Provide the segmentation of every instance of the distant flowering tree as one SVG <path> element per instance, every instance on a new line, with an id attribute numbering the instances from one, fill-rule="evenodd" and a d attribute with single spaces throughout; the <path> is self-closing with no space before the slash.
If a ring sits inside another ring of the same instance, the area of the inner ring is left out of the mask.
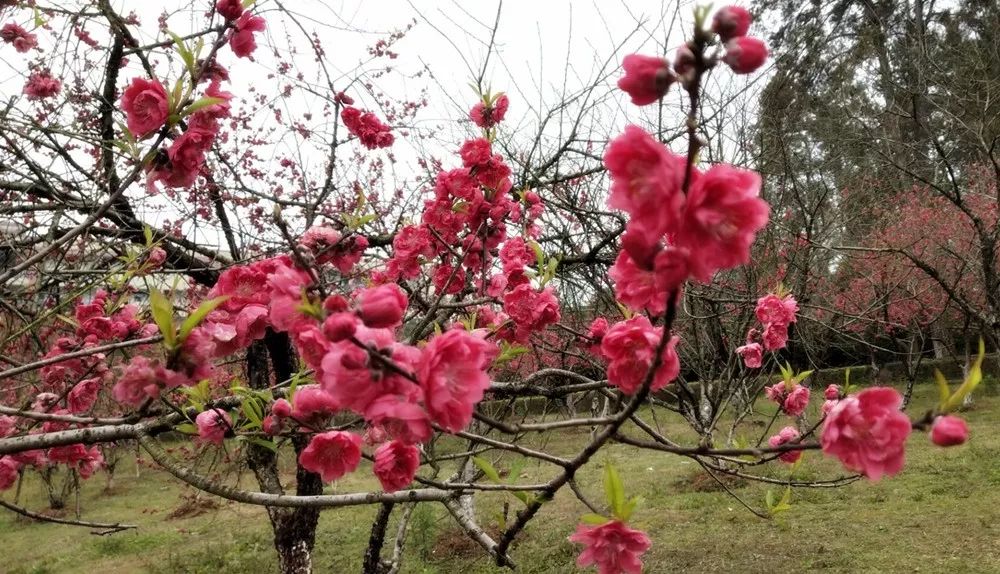
<path id="1" fill-rule="evenodd" d="M 750 262 L 755 239 L 771 218 L 757 172 L 725 163 L 703 164 L 700 105 L 706 74 L 725 65 L 735 74 L 752 74 L 768 59 L 766 45 L 748 35 L 751 15 L 742 7 L 696 8 L 690 39 L 670 59 L 628 54 L 618 85 L 637 106 L 657 104 L 675 85 L 687 95 L 686 150 L 675 154 L 659 133 L 630 124 L 602 150 L 610 218 L 623 222 L 619 232 L 600 238 L 594 257 L 546 253 L 546 214 L 579 219 L 583 215 L 516 172 L 498 141 L 511 103 L 508 95 L 481 88 L 467 115 L 475 130 L 448 159 L 427 162 L 426 193 L 413 202 L 366 191 L 384 177 L 380 166 L 409 134 L 398 126 L 418 104 L 382 115 L 366 110 L 329 78 L 322 113 L 330 118 L 331 154 L 314 188 L 292 159 L 262 160 L 266 137 L 253 132 L 235 94 L 226 90 L 226 58 L 252 59 L 269 23 L 252 2 L 220 0 L 207 10 L 203 28 L 181 38 L 160 22 L 162 41 L 141 46 L 133 34 L 141 25 L 102 0 L 96 6 L 111 39 L 97 100 L 82 95 L 88 78 L 58 77 L 35 61 L 24 63 L 26 117 L 10 123 L 1 149 L 15 179 L 3 182 L 4 198 L 31 215 L 33 205 L 57 206 L 47 221 L 59 232 L 22 249 L 0 269 L 5 311 L 0 395 L 0 489 L 8 490 L 33 470 L 61 469 L 74 478 L 89 478 L 104 462 L 98 444 L 134 440 L 162 469 L 203 492 L 267 508 L 281 572 L 309 572 L 320 510 L 379 504 L 363 566 L 365 572 L 396 571 L 401 557 L 382 557 L 387 524 L 396 507 L 437 502 L 498 565 L 513 567 L 512 545 L 555 494 L 570 489 L 588 511 L 568 540 L 583 546 L 577 564 L 607 573 L 638 572 L 653 540 L 629 524 L 640 498 L 625 496 L 625 481 L 611 463 L 604 470 L 605 505 L 596 504 L 573 483 L 577 473 L 611 442 L 691 458 L 708 471 L 762 480 L 734 457 L 791 463 L 788 487 L 809 484 L 792 474 L 805 450 L 821 450 L 853 473 L 823 482 L 836 484 L 899 473 L 912 429 L 929 430 L 935 445 L 964 443 L 969 430 L 952 412 L 979 382 L 979 362 L 954 394 L 943 381 L 941 404 L 914 422 L 900 410 L 902 396 L 891 387 L 826 389 L 820 424 L 804 424 L 811 397 L 808 376 L 777 360 L 799 313 L 798 301 L 779 283 L 773 292 L 738 303 L 757 317 L 742 346 L 728 345 L 727 399 L 709 407 L 734 410 L 737 423 L 754 413 L 758 397 L 774 402 L 774 415 L 757 444 L 717 443 L 712 434 L 722 417 L 695 417 L 699 405 L 682 361 L 685 337 L 676 319 L 689 285 L 712 285 Z M 594 315 L 562 298 L 564 266 L 589 264 L 603 246 L 616 251 L 608 272 L 618 312 Z M 132 201 L 165 196 L 193 204 L 192 222 L 215 217 L 229 252 L 208 249 L 174 229 L 141 221 Z M 88 282 L 65 287 L 17 282 L 26 275 L 54 275 L 90 238 L 115 237 L 116 256 L 98 260 L 111 270 Z M 157 438 L 170 430 L 189 436 L 198 455 L 226 449 L 234 463 L 253 472 L 260 489 L 246 490 L 199 471 L 197 455 L 178 460 Z M 44 19 L 66 16 L 52 7 L 0 5 L 3 41 L 21 55 L 39 48 Z M 588 393 L 609 399 L 600 415 L 533 419 L 496 399 L 523 397 L 566 400 Z M 641 407 L 662 408 L 652 395 L 673 392 L 702 442 L 679 445 L 645 422 Z M 521 504 L 496 533 L 480 527 L 474 495 L 483 491 L 511 492 Z M 524 440 L 525 433 L 591 429 L 572 453 L 555 454 Z M 502 479 L 497 467 L 521 459 L 545 463 L 546 479 L 537 485 Z M 323 495 L 324 486 L 352 473 L 369 473 L 382 490 Z M 356 177 L 336 195 L 337 147 L 351 146 Z M 55 122 L 74 112 L 86 153 Z M 294 460 L 295 488 L 282 484 L 280 452 Z M 181 60 L 173 76 L 151 56 L 165 54 Z M 83 212 L 80 223 L 59 230 L 61 212 Z M 109 532 L 131 526 L 63 520 Z M 372 56 L 393 59 L 389 41 L 379 40 Z M 128 55 L 144 73 L 118 77 Z M 284 178 L 301 182 L 305 190 L 284 197 Z M 786 415 L 792 420 L 768 439 L 774 421 Z M 43 155 L 74 176 L 44 169 Z M 14 294 L 42 300 L 34 306 L 14 302 Z M 312 131 L 301 123 L 288 129 L 308 139 Z M 399 537 L 406 535 L 409 511 L 400 516 Z M 392 213 L 398 224 L 376 233 Z M 99 201 L 84 201 L 96 186 Z M 51 118 L 53 129 L 32 118 Z"/>

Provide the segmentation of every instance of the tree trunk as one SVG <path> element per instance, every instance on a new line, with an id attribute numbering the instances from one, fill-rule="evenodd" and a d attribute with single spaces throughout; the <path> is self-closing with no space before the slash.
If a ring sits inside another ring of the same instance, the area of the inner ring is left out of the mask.
<path id="1" fill-rule="evenodd" d="M 266 507 L 274 535 L 273 543 L 278 555 L 279 570 L 280 574 L 312 574 L 311 554 L 315 541 L 315 533 L 319 515 L 319 508 L 288 508 Z M 261 389 L 271 386 L 271 378 L 268 363 L 268 357 L 277 381 L 287 380 L 292 374 L 294 367 L 294 353 L 287 335 L 268 331 L 263 341 L 255 342 L 247 351 L 247 375 L 250 388 Z M 262 491 L 275 494 L 284 494 L 284 489 L 281 484 L 276 453 L 264 447 L 251 444 L 247 447 L 248 465 L 254 473 Z M 320 477 L 297 466 L 296 475 L 296 495 L 321 495 L 323 486 Z M 295 436 L 292 441 L 296 456 L 308 445 L 309 439 L 303 436 Z"/>

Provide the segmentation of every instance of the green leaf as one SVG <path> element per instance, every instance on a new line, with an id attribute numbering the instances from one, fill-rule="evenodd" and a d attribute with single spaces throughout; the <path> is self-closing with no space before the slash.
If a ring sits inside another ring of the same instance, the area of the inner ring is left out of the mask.
<path id="1" fill-rule="evenodd" d="M 174 33 L 168 30 L 167 29 L 167 34 L 171 37 L 177 50 L 185 64 L 190 74 L 194 74 L 195 70 L 195 59 L 193 53 L 188 48 L 184 40 Z"/>
<path id="2" fill-rule="evenodd" d="M 532 497 L 531 497 L 530 493 L 523 491 L 512 491 L 511 493 L 518 499 L 526 505 L 529 505 Z"/>
<path id="3" fill-rule="evenodd" d="M 581 516 L 581 522 L 592 525 L 601 525 L 606 523 L 610 521 L 610 519 L 601 515 L 592 513 L 588 513 Z"/>
<path id="4" fill-rule="evenodd" d="M 225 301 L 229 299 L 228 295 L 214 298 L 204 302 L 197 308 L 185 319 L 181 325 L 178 337 L 179 343 L 183 343 L 190 334 L 205 318 L 209 314 Z"/>
<path id="5" fill-rule="evenodd" d="M 157 289 L 153 289 L 150 293 L 150 310 L 154 321 L 163 336 L 166 347 L 171 350 L 175 349 L 177 344 L 176 330 L 174 324 L 174 317 L 173 304 Z"/>
<path id="6" fill-rule="evenodd" d="M 983 339 L 980 337 L 979 344 L 978 355 L 976 360 L 969 370 L 965 380 L 962 384 L 947 401 L 943 413 L 952 412 L 960 407 L 965 397 L 972 393 L 982 380 L 982 366 L 985 356 L 985 347 Z"/>
<path id="7" fill-rule="evenodd" d="M 540 271 L 545 268 L 545 255 L 543 251 L 538 243 L 534 241 L 529 241 L 528 246 L 535 252 L 536 258 L 537 267 Z"/>
<path id="8" fill-rule="evenodd" d="M 528 347 L 523 345 L 511 344 L 501 341 L 501 352 L 494 361 L 495 364 L 499 364 L 513 359 L 530 351 Z"/>
<path id="9" fill-rule="evenodd" d="M 793 377 L 793 381 L 796 383 L 799 383 L 808 377 L 814 372 L 811 370 L 806 370 Z"/>
<path id="10" fill-rule="evenodd" d="M 242 4 L 244 8 L 245 9 L 246 9 L 252 6 L 255 2 L 255 0 L 243 0 Z"/>
<path id="11" fill-rule="evenodd" d="M 145 242 L 145 247 L 151 247 L 153 242 L 153 235 L 151 227 L 148 225 L 143 225 L 143 231 Z"/>
<path id="12" fill-rule="evenodd" d="M 772 489 L 767 489 L 765 496 L 765 502 L 766 506 L 769 510 L 773 509 L 774 505 L 774 494 Z"/>
<path id="13" fill-rule="evenodd" d="M 791 502 L 791 488 L 787 486 L 781 500 L 776 504 L 770 508 L 771 513 L 772 515 L 792 509 Z"/>
<path id="14" fill-rule="evenodd" d="M 489 461 L 481 457 L 473 456 L 472 459 L 473 463 L 492 481 L 498 483 L 502 482 L 498 472 Z"/>
<path id="15" fill-rule="evenodd" d="M 217 104 L 224 103 L 226 100 L 222 98 L 212 97 L 202 97 L 185 108 L 180 117 L 186 117 L 195 113 L 203 109 Z"/>
<path id="16" fill-rule="evenodd" d="M 620 518 L 625 506 L 625 498 L 624 487 L 620 477 L 613 465 L 609 462 L 605 465 L 604 478 L 604 485 L 606 501 L 614 516 Z"/>
<path id="17" fill-rule="evenodd" d="M 46 22 L 42 17 L 37 6 L 33 6 L 33 15 L 34 25 L 36 28 L 40 28 L 44 26 Z"/>
<path id="18" fill-rule="evenodd" d="M 641 501 L 643 500 L 642 497 L 637 495 L 629 499 L 622 510 L 622 514 L 619 518 L 624 522 L 627 522 L 631 517 L 634 511 Z"/>
<path id="19" fill-rule="evenodd" d="M 186 434 L 198 434 L 198 430 L 195 424 L 189 423 L 183 423 L 175 426 L 173 430 Z"/>
<path id="20" fill-rule="evenodd" d="M 943 410 L 946 406 L 951 393 L 946 379 L 939 369 L 935 369 L 934 373 L 935 381 L 937 385 L 939 393 L 939 410 Z"/>
<path id="21" fill-rule="evenodd" d="M 172 123 L 176 123 L 176 117 L 175 113 L 177 109 L 181 105 L 184 84 L 182 79 L 178 79 L 175 83 L 174 87 L 171 93 L 171 100 L 169 108 L 171 112 L 171 117 L 168 121 Z"/>
<path id="22" fill-rule="evenodd" d="M 251 421 L 253 427 L 262 427 L 262 421 L 260 416 L 258 413 L 258 406 L 255 399 L 246 399 L 241 404 L 241 409 L 246 418 Z"/>

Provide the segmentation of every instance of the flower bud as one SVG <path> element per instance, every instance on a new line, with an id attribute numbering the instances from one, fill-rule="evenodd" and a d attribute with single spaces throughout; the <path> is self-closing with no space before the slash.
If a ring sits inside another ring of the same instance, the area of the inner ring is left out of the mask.
<path id="1" fill-rule="evenodd" d="M 292 408 L 290 403 L 286 399 L 280 398 L 271 405 L 271 413 L 275 416 L 285 418 L 291 416 Z"/>
<path id="2" fill-rule="evenodd" d="M 399 325 L 402 321 L 408 302 L 406 294 L 395 284 L 387 284 L 363 290 L 359 298 L 359 315 L 366 326 L 373 328 L 390 328 Z"/>
<path id="3" fill-rule="evenodd" d="M 766 44 L 757 38 L 745 37 L 737 37 L 725 43 L 726 53 L 722 60 L 737 74 L 749 74 L 762 66 L 768 57 L 768 50 Z"/>
<path id="4" fill-rule="evenodd" d="M 713 19 L 712 30 L 719 34 L 720 38 L 724 43 L 731 39 L 745 36 L 749 29 L 752 19 L 751 15 L 746 9 L 739 6 L 727 6 L 717 11 Z"/>
<path id="5" fill-rule="evenodd" d="M 325 321 L 323 325 L 323 331 L 325 336 L 333 343 L 339 342 L 347 339 L 354 335 L 357 327 L 358 321 L 357 317 L 353 314 L 348 312 L 340 312 L 329 316 Z"/>
<path id="6" fill-rule="evenodd" d="M 689 45 L 685 44 L 677 49 L 675 54 L 674 67 L 675 72 L 679 75 L 682 75 L 693 69 L 695 62 L 695 56 Z"/>
<path id="7" fill-rule="evenodd" d="M 630 95 L 632 103 L 639 106 L 650 104 L 660 99 L 667 91 L 669 87 L 676 79 L 665 58 L 631 54 L 624 58 L 623 62 L 624 76 L 618 80 L 618 87 Z"/>
<path id="8" fill-rule="evenodd" d="M 930 437 L 932 442 L 938 446 L 945 447 L 959 445 L 965 443 L 968 438 L 969 431 L 966 422 L 962 419 L 958 417 L 950 415 L 944 415 L 936 418 L 932 426 Z"/>
<path id="9" fill-rule="evenodd" d="M 347 310 L 348 306 L 348 302 L 342 295 L 331 295 L 323 303 L 324 310 L 328 313 L 336 313 Z"/>

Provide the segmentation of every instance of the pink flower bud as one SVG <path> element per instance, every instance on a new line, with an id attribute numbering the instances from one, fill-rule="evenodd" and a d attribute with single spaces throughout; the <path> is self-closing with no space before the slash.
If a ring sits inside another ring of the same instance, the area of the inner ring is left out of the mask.
<path id="1" fill-rule="evenodd" d="M 216 5 L 217 12 L 224 18 L 229 21 L 233 21 L 239 19 L 244 10 L 242 0 L 219 0 Z"/>
<path id="2" fill-rule="evenodd" d="M 391 328 L 399 325 L 402 321 L 408 302 L 406 294 L 395 284 L 387 284 L 363 290 L 359 297 L 359 315 L 366 326 L 373 328 Z"/>
<path id="3" fill-rule="evenodd" d="M 685 44 L 676 50 L 674 64 L 674 70 L 678 75 L 682 75 L 693 69 L 695 62 L 695 57 L 693 52 L 689 46 Z"/>
<path id="4" fill-rule="evenodd" d="M 667 61 L 661 57 L 655 57 L 636 54 L 630 54 L 623 59 L 623 67 L 625 74 L 618 82 L 618 87 L 630 95 L 632 103 L 639 106 L 650 104 L 660 99 L 666 92 L 675 79 Z"/>
<path id="5" fill-rule="evenodd" d="M 261 425 L 264 433 L 269 436 L 275 436 L 280 432 L 283 425 L 283 419 L 272 415 L 268 415 L 263 418 Z"/>
<path id="6" fill-rule="evenodd" d="M 827 400 L 838 400 L 841 395 L 841 390 L 839 386 L 835 384 L 831 384 L 824 390 L 824 398 Z"/>
<path id="7" fill-rule="evenodd" d="M 358 319 L 354 314 L 347 312 L 339 312 L 328 317 L 323 324 L 323 332 L 330 342 L 335 343 L 348 339 L 355 334 L 358 324 Z"/>
<path id="8" fill-rule="evenodd" d="M 753 72 L 762 66 L 768 57 L 768 48 L 762 40 L 750 37 L 737 37 L 725 43 L 726 53 L 722 60 L 737 74 L 747 74 Z"/>
<path id="9" fill-rule="evenodd" d="M 741 37 L 745 36 L 749 29 L 752 19 L 751 15 L 746 9 L 739 6 L 727 6 L 717 11 L 713 19 L 712 30 L 719 34 L 720 38 L 724 42 L 737 37 Z"/>
<path id="10" fill-rule="evenodd" d="M 331 295 L 323 303 L 324 310 L 328 313 L 336 313 L 347 310 L 349 306 L 347 299 L 340 295 Z"/>
<path id="11" fill-rule="evenodd" d="M 958 417 L 950 415 L 944 415 L 936 418 L 932 426 L 930 438 L 935 445 L 943 447 L 953 446 L 962 444 L 967 441 L 969 432 L 966 422 L 962 419 Z"/>
<path id="12" fill-rule="evenodd" d="M 271 413 L 275 416 L 285 418 L 291 416 L 292 410 L 291 404 L 285 399 L 279 397 L 273 404 L 271 408 Z"/>

